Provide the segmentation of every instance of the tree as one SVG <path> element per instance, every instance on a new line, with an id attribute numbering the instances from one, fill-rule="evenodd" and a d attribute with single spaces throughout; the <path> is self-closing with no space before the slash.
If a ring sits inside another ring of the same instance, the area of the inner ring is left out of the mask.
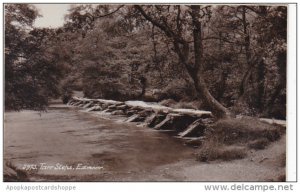
<path id="1" fill-rule="evenodd" d="M 248 6 L 244 5 L 236 6 L 227 5 L 216 7 L 213 11 L 213 15 L 208 27 L 210 32 L 205 33 L 205 43 L 208 54 L 204 54 L 209 68 L 215 67 L 212 71 L 222 71 L 227 70 L 227 80 L 229 85 L 223 94 L 230 96 L 227 100 L 233 102 L 226 106 L 234 105 L 235 112 L 250 115 L 257 115 L 269 110 L 271 106 L 277 108 L 275 105 L 267 105 L 268 101 L 272 100 L 271 92 L 275 94 L 276 84 L 284 83 L 286 72 L 285 70 L 286 62 L 283 56 L 280 62 L 281 67 L 276 66 L 278 55 L 281 51 L 286 54 L 286 7 L 282 6 Z M 212 62 L 222 62 L 226 60 L 231 64 L 221 70 L 222 67 L 215 64 Z M 209 86 L 213 91 L 217 86 L 213 84 Z M 219 43 L 219 50 L 212 47 Z M 280 108 L 285 109 L 285 105 L 285 101 L 280 101 L 284 104 Z M 205 74 L 212 74 L 206 70 Z M 280 80 L 279 74 L 282 74 L 282 79 Z M 282 89 L 280 95 L 284 94 Z M 214 54 L 209 54 L 210 51 Z M 220 72 L 217 74 L 223 74 Z M 276 100 L 280 98 L 276 97 Z"/>
<path id="2" fill-rule="evenodd" d="M 259 35 L 256 40 L 258 43 L 258 47 L 261 47 L 261 54 L 264 59 L 265 71 L 264 78 L 264 89 L 266 94 L 262 103 L 262 111 L 264 115 L 268 114 L 276 117 L 277 118 L 285 118 L 286 114 L 286 70 L 287 38 L 287 6 L 276 6 L 274 7 L 264 7 L 266 8 L 259 7 L 261 11 L 258 18 L 254 22 L 254 26 L 255 30 Z M 259 87 L 263 85 L 259 84 L 258 91 L 260 90 Z"/>
<path id="3" fill-rule="evenodd" d="M 32 25 L 38 13 L 33 6 L 26 4 L 6 4 L 5 7 L 5 109 L 8 110 L 34 109 L 39 110 L 45 109 L 48 104 L 49 97 L 50 98 L 58 95 L 56 86 L 58 81 L 59 69 L 55 62 L 55 57 L 49 49 L 47 43 L 53 32 L 47 29 L 41 30 L 33 29 Z"/>
<path id="4" fill-rule="evenodd" d="M 69 78 L 76 73 L 83 83 L 86 96 L 110 98 L 118 95 L 121 100 L 130 98 L 147 100 L 150 91 L 157 89 L 166 94 L 153 101 L 171 98 L 177 101 L 183 98 L 194 98 L 195 92 L 199 100 L 205 103 L 201 108 L 211 110 L 216 116 L 221 117 L 229 116 L 232 112 L 250 115 L 261 115 L 266 108 L 273 108 L 273 104 L 280 106 L 285 105 L 285 91 L 286 17 L 286 8 L 275 6 L 233 6 L 229 5 L 213 6 L 195 5 L 191 6 L 179 5 L 136 5 L 132 6 L 114 5 L 80 5 L 72 8 L 68 16 L 63 34 L 69 37 L 69 32 L 74 34 L 74 41 L 66 41 L 63 48 L 73 50 L 67 53 L 72 60 L 66 62 L 70 63 L 71 68 Z M 177 88 L 189 90 L 184 92 L 176 90 Z M 126 93 L 134 93 L 131 97 L 127 97 Z M 106 90 L 109 85 L 112 89 Z"/>
<path id="5" fill-rule="evenodd" d="M 210 16 L 210 11 L 208 6 L 201 7 L 200 5 L 194 5 L 187 7 L 183 10 L 181 5 L 175 6 L 147 6 L 146 10 L 141 6 L 135 4 L 135 8 L 140 12 L 143 17 L 164 32 L 166 36 L 172 39 L 174 48 L 177 54 L 181 64 L 185 67 L 189 75 L 193 81 L 195 88 L 205 103 L 209 106 L 212 111 L 216 116 L 221 117 L 229 116 L 230 112 L 212 96 L 207 87 L 202 75 L 202 58 L 203 54 L 202 43 L 202 35 L 201 37 L 202 29 L 202 20 Z M 192 33 L 193 39 L 194 51 L 194 62 L 190 63 L 189 57 L 189 53 L 190 47 L 189 42 L 184 36 L 189 33 Z M 168 24 L 168 20 L 171 21 L 175 20 L 176 25 L 174 26 L 170 21 Z M 191 22 L 188 21 L 189 17 L 193 21 Z M 173 11 L 177 14 L 172 14 Z M 185 23 L 189 25 L 184 26 Z"/>

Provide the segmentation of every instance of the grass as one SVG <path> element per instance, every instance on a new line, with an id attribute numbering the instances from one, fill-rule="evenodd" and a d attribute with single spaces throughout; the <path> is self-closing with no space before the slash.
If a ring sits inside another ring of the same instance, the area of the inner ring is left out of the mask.
<path id="1" fill-rule="evenodd" d="M 198 154 L 198 161 L 211 161 L 219 159 L 227 161 L 230 160 L 243 158 L 247 156 L 247 152 L 251 149 L 259 150 L 264 149 L 272 142 L 277 140 L 284 134 L 284 130 L 280 126 L 272 125 L 262 122 L 255 118 L 246 117 L 238 119 L 234 118 L 223 119 L 213 124 L 210 128 L 206 130 L 205 135 L 206 139 L 203 144 Z"/>
<path id="2" fill-rule="evenodd" d="M 240 119 L 226 119 L 218 121 L 212 128 L 214 132 L 213 134 L 216 136 L 218 141 L 225 144 L 246 143 L 259 139 L 266 139 L 270 141 L 275 141 L 279 139 L 282 134 L 280 127 L 274 125 L 270 125 L 259 120 L 255 118 L 242 118 Z"/>
<path id="3" fill-rule="evenodd" d="M 285 167 L 286 165 L 286 153 L 282 153 L 279 157 L 279 162 L 281 167 Z"/>
<path id="4" fill-rule="evenodd" d="M 280 175 L 277 179 L 278 182 L 285 182 L 286 180 L 286 174 L 281 174 L 283 175 Z"/>
<path id="5" fill-rule="evenodd" d="M 4 181 L 29 181 L 28 174 L 25 170 L 22 170 L 17 167 L 10 162 L 5 162 L 4 171 Z M 5 173 L 5 169 L 10 169 L 16 172 L 16 175 L 15 176 L 11 175 L 12 176 L 7 177 Z"/>
<path id="6" fill-rule="evenodd" d="M 202 149 L 198 155 L 197 158 L 197 160 L 204 162 L 211 161 L 219 159 L 226 161 L 228 161 L 236 159 L 241 159 L 247 156 L 247 151 L 244 147 L 236 146 L 214 146 L 211 148 L 205 147 L 204 151 L 202 147 Z"/>
<path id="7" fill-rule="evenodd" d="M 252 141 L 251 140 L 248 144 L 248 146 L 250 149 L 261 150 L 266 148 L 271 142 L 266 138 L 262 138 Z"/>
<path id="8" fill-rule="evenodd" d="M 286 174 L 284 173 L 282 173 L 280 174 L 274 178 L 271 178 L 265 181 L 269 182 L 286 182 Z"/>

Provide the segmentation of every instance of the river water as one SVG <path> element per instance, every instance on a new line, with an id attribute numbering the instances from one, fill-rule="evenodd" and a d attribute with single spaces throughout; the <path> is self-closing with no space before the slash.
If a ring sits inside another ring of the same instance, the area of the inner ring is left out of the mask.
<path id="1" fill-rule="evenodd" d="M 87 113 L 77 108 L 67 106 L 62 104 L 51 104 L 47 112 L 26 111 L 16 112 L 5 112 L 4 121 L 4 160 L 11 162 L 20 169 L 28 169 L 31 181 L 132 181 L 143 180 L 140 175 L 145 175 L 149 172 L 157 167 L 179 162 L 188 158 L 193 158 L 194 149 L 184 145 L 181 141 L 167 134 L 131 123 L 125 123 L 121 117 L 113 117 L 108 115 L 96 113 Z"/>

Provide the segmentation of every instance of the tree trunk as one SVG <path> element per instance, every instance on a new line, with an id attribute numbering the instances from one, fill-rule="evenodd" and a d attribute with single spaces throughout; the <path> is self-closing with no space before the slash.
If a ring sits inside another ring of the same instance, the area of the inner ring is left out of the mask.
<path id="1" fill-rule="evenodd" d="M 223 97 L 224 93 L 226 89 L 226 82 L 228 75 L 228 74 L 224 69 L 221 75 L 219 80 L 218 81 L 217 86 L 218 84 L 217 89 L 217 94 L 216 98 L 217 100 L 221 100 Z"/>
<path id="2" fill-rule="evenodd" d="M 260 113 L 264 108 L 264 95 L 265 89 L 264 85 L 265 77 L 265 64 L 263 59 L 260 59 L 262 60 L 258 63 L 257 72 L 257 90 L 256 107 L 259 109 Z"/>
<path id="3" fill-rule="evenodd" d="M 202 73 L 202 60 L 201 62 L 202 54 L 202 42 L 201 31 L 202 33 L 200 18 L 200 5 L 191 5 L 192 12 L 190 13 L 192 17 L 194 42 L 194 50 L 195 60 L 194 64 L 188 63 L 189 53 L 190 49 L 189 48 L 189 43 L 179 34 L 175 31 L 173 31 L 171 27 L 166 23 L 162 23 L 154 18 L 150 15 L 145 12 L 141 6 L 135 5 L 134 7 L 141 13 L 143 17 L 164 32 L 167 37 L 172 38 L 175 51 L 179 58 L 180 63 L 182 63 L 186 69 L 194 84 L 196 90 L 198 94 L 203 100 L 203 102 L 207 104 L 214 115 L 219 118 L 222 118 L 231 116 L 230 111 L 226 108 L 213 97 L 210 93 L 203 78 Z M 177 20 L 181 19 L 178 15 Z M 177 22 L 178 25 L 181 22 Z"/>
<path id="4" fill-rule="evenodd" d="M 243 27 L 244 43 L 245 52 L 247 67 L 248 69 L 243 76 L 242 82 L 240 83 L 239 96 L 239 101 L 243 100 L 244 95 L 246 92 L 248 82 L 252 72 L 253 67 L 252 64 L 251 60 L 250 43 L 250 38 L 247 27 L 246 9 L 246 8 L 244 5 L 242 8 L 242 23 Z"/>
<path id="5" fill-rule="evenodd" d="M 207 88 L 205 83 L 203 79 L 199 76 L 197 79 L 193 79 L 195 86 L 196 90 L 200 95 L 203 100 L 210 108 L 210 109 L 215 116 L 219 118 L 224 118 L 229 117 L 232 115 L 230 111 L 226 108 L 213 97 Z"/>
<path id="6" fill-rule="evenodd" d="M 226 108 L 213 97 L 209 91 L 203 78 L 201 77 L 203 76 L 202 71 L 202 62 L 201 60 L 203 56 L 202 40 L 201 31 L 202 33 L 200 18 L 199 19 L 200 6 L 198 5 L 193 5 L 191 6 L 192 10 L 193 30 L 194 43 L 195 67 L 195 73 L 191 75 L 192 78 L 194 82 L 196 90 L 204 101 L 211 109 L 214 115 L 221 118 L 226 117 L 231 115 L 231 114 L 227 108 Z"/>
<path id="7" fill-rule="evenodd" d="M 268 114 L 272 109 L 276 99 L 277 99 L 282 89 L 284 89 L 286 86 L 286 52 L 282 52 L 277 55 L 277 61 L 276 63 L 278 67 L 280 72 L 280 76 L 278 85 L 275 88 L 273 93 L 271 94 L 270 99 L 266 106 L 266 110 Z"/>
<path id="8" fill-rule="evenodd" d="M 141 89 L 141 95 L 140 93 L 139 97 L 141 100 L 144 96 L 146 91 L 146 87 L 147 81 L 145 77 L 141 76 L 139 79 L 139 80 L 141 87 L 142 91 Z"/>

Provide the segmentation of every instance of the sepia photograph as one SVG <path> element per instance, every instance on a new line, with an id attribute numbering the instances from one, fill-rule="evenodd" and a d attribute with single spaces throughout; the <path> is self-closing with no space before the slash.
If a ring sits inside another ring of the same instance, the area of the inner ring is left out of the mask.
<path id="1" fill-rule="evenodd" d="M 3 3 L 3 182 L 202 182 L 287 182 L 287 131 L 296 127 L 288 127 L 287 100 L 287 74 L 288 4 L 187 4 L 146 4 L 60 3 Z"/>

